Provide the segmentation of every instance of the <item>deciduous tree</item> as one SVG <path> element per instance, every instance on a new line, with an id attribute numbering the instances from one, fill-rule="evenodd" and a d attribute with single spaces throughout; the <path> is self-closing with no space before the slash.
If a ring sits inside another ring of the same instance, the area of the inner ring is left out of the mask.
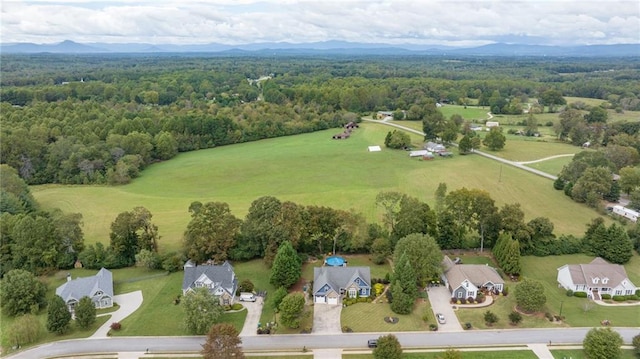
<path id="1" fill-rule="evenodd" d="M 373 351 L 373 357 L 376 359 L 398 359 L 402 358 L 402 348 L 396 336 L 392 334 L 390 334 L 383 336 L 379 337 L 377 343 L 377 347 Z"/>
<path id="2" fill-rule="evenodd" d="M 241 359 L 245 357 L 241 347 L 242 342 L 238 332 L 232 324 L 228 323 L 220 323 L 212 326 L 207 335 L 206 343 L 202 345 L 201 353 L 204 359 L 227 359 L 232 358 Z"/>
<path id="3" fill-rule="evenodd" d="M 212 259 L 216 262 L 222 262 L 228 258 L 230 249 L 235 245 L 239 232 L 242 221 L 234 216 L 231 212 L 227 203 L 217 202 L 210 202 L 203 204 L 199 202 L 193 202 L 189 208 L 192 218 L 188 225 L 184 235 L 185 245 L 185 253 L 191 259 L 199 263 Z"/>
<path id="4" fill-rule="evenodd" d="M 493 151 L 497 151 L 504 148 L 506 142 L 506 138 L 502 132 L 502 129 L 499 127 L 492 127 L 489 132 L 485 137 L 483 141 L 483 144 Z"/>
<path id="5" fill-rule="evenodd" d="M 284 297 L 278 308 L 279 308 L 281 323 L 286 326 L 290 328 L 298 328 L 300 324 L 300 318 L 303 313 L 305 301 L 303 293 L 299 292 L 291 293 Z"/>
<path id="6" fill-rule="evenodd" d="M 223 312 L 223 310 L 219 303 L 219 299 L 210 293 L 208 288 L 201 287 L 189 292 L 184 296 L 182 301 L 184 308 L 185 315 L 184 322 L 186 328 L 189 333 L 199 335 L 203 335 L 216 323 Z"/>
<path id="7" fill-rule="evenodd" d="M 516 286 L 514 295 L 515 295 L 517 306 L 527 312 L 536 312 L 541 310 L 546 302 L 546 298 L 543 285 L 538 281 L 529 279 L 525 279 Z"/>
<path id="8" fill-rule="evenodd" d="M 0 284 L 0 304 L 7 315 L 13 316 L 30 313 L 35 314 L 46 304 L 46 287 L 31 273 L 22 269 L 15 269 L 6 273 Z"/>
<path id="9" fill-rule="evenodd" d="M 428 281 L 434 278 L 439 278 L 442 272 L 441 264 L 443 255 L 436 241 L 429 235 L 415 233 L 407 236 L 399 240 L 394 250 L 394 262 L 397 263 L 402 255 L 406 255 L 409 262 L 415 273 L 417 282 L 416 285 L 424 285 Z"/>
<path id="10" fill-rule="evenodd" d="M 589 359 L 617 359 L 622 357 L 622 351 L 621 347 L 623 344 L 623 340 L 619 333 L 609 328 L 593 328 L 588 332 L 583 341 L 583 347 L 585 353 Z"/>

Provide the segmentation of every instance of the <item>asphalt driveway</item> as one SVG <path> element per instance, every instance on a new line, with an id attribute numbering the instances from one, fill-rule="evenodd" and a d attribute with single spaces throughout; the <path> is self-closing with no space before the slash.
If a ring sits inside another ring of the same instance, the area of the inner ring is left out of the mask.
<path id="1" fill-rule="evenodd" d="M 342 333 L 340 321 L 342 305 L 314 304 L 314 316 L 312 333 L 317 334 L 338 334 Z"/>
<path id="2" fill-rule="evenodd" d="M 437 287 L 431 287 L 428 291 L 428 296 L 435 316 L 436 313 L 441 313 L 445 316 L 446 322 L 445 324 L 438 324 L 438 331 L 447 332 L 452 332 L 463 331 L 462 326 L 461 326 L 450 302 L 451 298 L 451 295 L 448 289 L 444 286 Z"/>

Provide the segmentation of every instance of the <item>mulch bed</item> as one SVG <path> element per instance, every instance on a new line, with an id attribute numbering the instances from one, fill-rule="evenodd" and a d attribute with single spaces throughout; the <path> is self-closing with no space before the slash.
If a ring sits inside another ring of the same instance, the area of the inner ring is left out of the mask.
<path id="1" fill-rule="evenodd" d="M 384 317 L 384 321 L 391 324 L 395 324 L 399 322 L 399 318 L 397 317 L 390 317 L 386 316 L 388 317 Z"/>

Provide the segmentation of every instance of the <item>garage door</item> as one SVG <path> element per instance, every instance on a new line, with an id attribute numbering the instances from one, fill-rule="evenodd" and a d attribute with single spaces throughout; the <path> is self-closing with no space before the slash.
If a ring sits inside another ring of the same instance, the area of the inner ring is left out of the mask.
<path id="1" fill-rule="evenodd" d="M 316 296 L 315 299 L 315 303 L 326 303 L 326 297 L 324 296 Z"/>
<path id="2" fill-rule="evenodd" d="M 328 304 L 330 304 L 337 305 L 338 303 L 338 298 L 336 297 L 329 297 L 328 300 Z"/>

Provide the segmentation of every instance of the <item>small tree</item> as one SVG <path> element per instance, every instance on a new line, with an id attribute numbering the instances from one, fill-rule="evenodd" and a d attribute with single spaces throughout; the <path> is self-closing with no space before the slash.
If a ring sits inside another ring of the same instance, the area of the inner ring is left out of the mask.
<path id="1" fill-rule="evenodd" d="M 515 291 L 516 302 L 518 307 L 527 312 L 535 312 L 541 310 L 546 302 L 546 297 L 544 293 L 544 288 L 540 282 L 534 280 L 526 279 L 516 286 Z"/>
<path id="2" fill-rule="evenodd" d="M 402 356 L 402 348 L 396 336 L 392 334 L 378 337 L 377 347 L 373 350 L 373 354 L 374 358 L 379 359 L 400 359 Z"/>
<path id="3" fill-rule="evenodd" d="M 640 358 L 640 334 L 637 335 L 632 338 L 632 344 L 634 348 L 634 352 L 636 356 Z"/>
<path id="4" fill-rule="evenodd" d="M 519 312 L 515 311 L 512 311 L 509 315 L 509 319 L 511 323 L 511 324 L 515 325 L 519 324 L 522 320 L 522 316 Z"/>
<path id="5" fill-rule="evenodd" d="M 82 329 L 86 329 L 90 327 L 94 323 L 96 319 L 96 309 L 92 301 L 88 296 L 85 296 L 80 299 L 75 309 L 75 313 L 76 321 L 77 325 Z"/>
<path id="6" fill-rule="evenodd" d="M 296 251 L 295 250 L 290 241 L 284 241 L 280 246 L 274 260 L 270 278 L 270 283 L 277 287 L 281 286 L 288 288 L 297 282 L 301 275 L 302 265 Z"/>
<path id="7" fill-rule="evenodd" d="M 279 307 L 282 301 L 287 295 L 288 294 L 287 289 L 283 287 L 279 287 L 274 293 L 268 296 L 271 306 L 277 310 L 278 310 Z"/>
<path id="8" fill-rule="evenodd" d="M 483 144 L 493 151 L 497 151 L 504 148 L 506 142 L 506 138 L 502 132 L 502 129 L 499 127 L 492 127 L 489 132 L 485 137 L 483 141 Z"/>
<path id="9" fill-rule="evenodd" d="M 584 352 L 589 359 L 619 359 L 622 355 L 621 347 L 623 343 L 623 340 L 620 334 L 610 328 L 593 328 L 588 332 L 583 341 Z"/>
<path id="10" fill-rule="evenodd" d="M 244 280 L 240 282 L 238 289 L 241 292 L 253 292 L 254 288 L 254 285 L 251 280 L 247 279 L 244 279 Z"/>
<path id="11" fill-rule="evenodd" d="M 295 292 L 289 294 L 283 298 L 282 302 L 280 303 L 279 308 L 281 315 L 281 320 L 282 324 L 290 328 L 298 328 L 300 324 L 300 318 L 304 310 L 305 299 L 303 294 L 299 292 Z"/>
<path id="12" fill-rule="evenodd" d="M 63 299 L 59 296 L 55 295 L 50 301 L 48 305 L 47 314 L 47 330 L 52 333 L 63 334 L 67 332 L 72 316 L 67 307 Z"/>
<path id="13" fill-rule="evenodd" d="M 493 324 L 497 323 L 499 319 L 498 318 L 496 314 L 490 311 L 486 311 L 484 314 L 484 318 L 485 322 L 488 326 L 492 326 Z"/>
<path id="14" fill-rule="evenodd" d="M 442 357 L 438 357 L 441 359 L 461 359 L 463 358 L 461 352 L 457 350 L 453 349 L 449 349 L 444 352 Z"/>
<path id="15" fill-rule="evenodd" d="M 184 297 L 182 302 L 184 306 L 185 316 L 185 326 L 188 332 L 192 334 L 202 335 L 206 333 L 216 322 L 222 314 L 223 310 L 219 303 L 219 299 L 211 294 L 207 288 L 197 288 L 192 292 L 188 292 Z"/>
<path id="16" fill-rule="evenodd" d="M 21 269 L 15 269 L 6 273 L 0 284 L 0 303 L 5 313 L 11 316 L 29 313 L 36 314 L 46 303 L 46 286 L 38 280 L 31 272 Z"/>
<path id="17" fill-rule="evenodd" d="M 242 341 L 239 336 L 238 332 L 232 324 L 226 323 L 220 323 L 211 327 L 207 335 L 206 343 L 202 345 L 201 353 L 204 359 L 210 359 L 245 358 L 241 348 Z"/>

